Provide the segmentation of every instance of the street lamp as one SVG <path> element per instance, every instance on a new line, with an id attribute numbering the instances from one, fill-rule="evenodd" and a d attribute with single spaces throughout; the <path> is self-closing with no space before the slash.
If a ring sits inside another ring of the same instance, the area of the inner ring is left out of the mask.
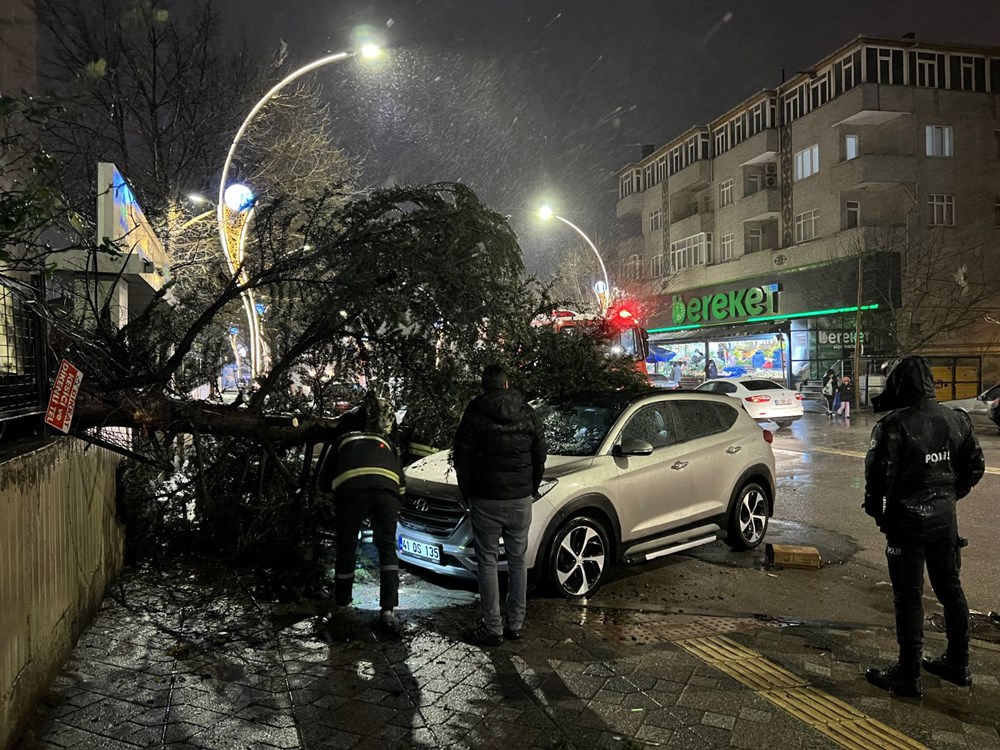
<path id="1" fill-rule="evenodd" d="M 220 241 L 224 254 L 234 274 L 242 261 L 245 232 L 253 212 L 253 195 L 246 186 L 228 185 L 228 174 L 238 145 L 253 119 L 269 100 L 283 88 L 303 75 L 320 67 L 352 57 L 353 53 L 345 51 L 323 57 L 296 69 L 276 84 L 255 104 L 238 129 L 228 150 L 220 179 L 217 206 L 217 219 Z M 253 375 L 257 376 L 262 373 L 263 342 L 260 341 L 251 290 L 244 297 L 244 303 L 251 325 L 251 354 Z M 227 209 L 241 213 L 246 208 L 247 213 L 239 232 L 235 234 L 227 228 L 230 223 L 227 219 Z M 381 52 L 375 44 L 366 43 L 361 48 L 361 55 L 367 59 L 376 58 Z M 233 208 L 227 204 L 227 194 L 231 195 L 229 202 L 244 208 Z M 237 249 L 235 254 L 231 248 L 232 239 L 236 239 Z M 246 204 L 246 195 L 241 188 L 250 193 L 250 203 Z"/>
<path id="2" fill-rule="evenodd" d="M 603 277 L 603 295 L 600 290 L 600 281 L 595 284 L 594 291 L 598 301 L 599 309 L 602 314 L 606 313 L 608 306 L 608 294 L 610 287 L 608 275 L 603 261 L 593 241 L 577 226 L 567 219 L 557 214 L 548 206 L 542 206 L 539 210 L 539 216 L 544 221 L 554 218 L 569 226 L 581 237 L 596 257 Z"/>

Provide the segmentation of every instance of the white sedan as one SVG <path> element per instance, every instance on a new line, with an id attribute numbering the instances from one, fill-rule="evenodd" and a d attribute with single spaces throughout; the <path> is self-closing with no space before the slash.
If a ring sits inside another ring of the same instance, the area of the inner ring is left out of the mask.
<path id="1" fill-rule="evenodd" d="M 786 427 L 803 416 L 802 394 L 784 387 L 779 383 L 771 380 L 749 376 L 733 378 L 720 378 L 708 380 L 697 387 L 695 391 L 706 391 L 731 397 L 740 401 L 752 418 L 759 422 L 772 421 L 780 428 Z"/>
<path id="2" fill-rule="evenodd" d="M 988 389 L 977 397 L 941 402 L 943 406 L 966 412 L 975 426 L 986 427 L 1000 427 L 991 420 L 989 413 L 990 406 L 996 399 L 1000 399 L 1000 383 Z"/>

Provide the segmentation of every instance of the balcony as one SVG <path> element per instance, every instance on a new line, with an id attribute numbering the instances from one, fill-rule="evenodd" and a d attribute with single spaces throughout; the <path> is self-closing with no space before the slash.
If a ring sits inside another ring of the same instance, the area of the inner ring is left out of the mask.
<path id="1" fill-rule="evenodd" d="M 641 192 L 633 192 L 633 193 L 619 200 L 616 207 L 616 214 L 617 218 L 621 218 L 631 215 L 641 215 L 643 200 Z"/>
<path id="2" fill-rule="evenodd" d="M 779 146 L 778 139 L 778 132 L 776 128 L 767 128 L 734 147 L 733 151 L 742 161 L 740 166 L 751 166 L 773 161 L 777 159 Z"/>
<path id="3" fill-rule="evenodd" d="M 743 222 L 754 221 L 762 221 L 779 217 L 781 209 L 781 197 L 779 188 L 763 188 L 752 194 L 741 199 L 737 205 L 737 209 Z"/>
<path id="4" fill-rule="evenodd" d="M 916 168 L 915 157 L 911 156 L 866 154 L 853 159 L 835 164 L 832 169 L 834 179 L 837 183 L 837 189 L 846 191 L 885 190 L 902 184 L 915 181 Z"/>
<path id="5" fill-rule="evenodd" d="M 704 232 L 714 232 L 714 213 L 710 212 L 695 212 L 671 223 L 670 228 L 670 237 L 673 242 L 682 239 Z"/>
<path id="6" fill-rule="evenodd" d="M 708 186 L 712 179 L 712 165 L 710 160 L 699 160 L 669 177 L 667 182 L 668 190 L 671 195 L 681 192 L 701 189 Z"/>

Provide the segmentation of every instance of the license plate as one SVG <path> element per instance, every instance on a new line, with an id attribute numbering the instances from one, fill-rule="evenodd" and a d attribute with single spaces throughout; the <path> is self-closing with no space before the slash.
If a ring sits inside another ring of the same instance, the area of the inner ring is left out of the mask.
<path id="1" fill-rule="evenodd" d="M 788 405 L 789 402 L 785 400 L 775 400 L 774 403 L 777 406 L 781 406 Z"/>
<path id="2" fill-rule="evenodd" d="M 440 545 L 423 543 L 401 536 L 398 539 L 398 549 L 405 554 L 440 563 L 440 556 L 441 550 Z"/>

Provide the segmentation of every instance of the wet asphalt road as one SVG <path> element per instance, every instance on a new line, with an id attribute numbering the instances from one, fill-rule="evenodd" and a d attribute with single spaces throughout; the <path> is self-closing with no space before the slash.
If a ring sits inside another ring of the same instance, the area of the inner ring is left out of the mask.
<path id="1" fill-rule="evenodd" d="M 698 611 L 735 615 L 756 614 L 795 619 L 892 625 L 892 603 L 884 557 L 884 538 L 862 510 L 864 483 L 864 456 L 875 419 L 871 414 L 858 414 L 848 423 L 842 419 L 831 421 L 823 414 L 808 412 L 802 420 L 776 433 L 773 445 L 778 473 L 777 507 L 765 541 L 812 546 L 819 549 L 824 564 L 820 570 L 781 569 L 766 565 L 764 545 L 751 552 L 735 553 L 721 541 L 635 567 L 616 566 L 591 603 L 652 609 Z M 1000 437 L 995 430 L 976 430 L 987 459 L 987 475 L 959 507 L 960 530 L 971 542 L 963 554 L 963 580 L 971 609 L 983 612 L 1000 611 L 1000 542 L 995 539 L 1000 530 Z M 474 584 L 420 574 L 405 577 L 403 596 L 464 598 L 474 596 Z M 941 611 L 927 584 L 925 609 L 928 615 Z"/>

